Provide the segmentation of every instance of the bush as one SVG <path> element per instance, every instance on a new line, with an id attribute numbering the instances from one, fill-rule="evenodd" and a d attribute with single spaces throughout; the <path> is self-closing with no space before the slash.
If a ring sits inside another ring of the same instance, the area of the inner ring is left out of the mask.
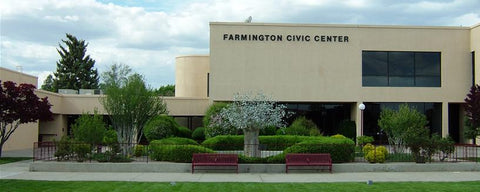
<path id="1" fill-rule="evenodd" d="M 260 129 L 260 131 L 259 135 L 276 135 L 277 127 L 273 126 L 268 126 L 263 129 Z"/>
<path id="2" fill-rule="evenodd" d="M 283 128 L 278 131 L 277 130 L 277 134 L 282 135 L 292 135 L 313 136 L 317 136 L 322 135 L 318 128 L 314 122 L 302 116 L 294 120 L 294 121 L 289 127 Z"/>
<path id="3" fill-rule="evenodd" d="M 189 128 L 185 127 L 178 127 L 177 134 L 176 136 L 179 137 L 187 138 L 191 138 L 192 132 Z"/>
<path id="4" fill-rule="evenodd" d="M 134 153 L 135 157 L 139 157 L 143 155 L 146 155 L 147 153 L 145 146 L 143 145 L 141 145 L 139 144 L 135 146 Z"/>
<path id="5" fill-rule="evenodd" d="M 105 145 L 110 145 L 114 144 L 118 142 L 117 137 L 117 132 L 114 130 L 110 128 L 111 129 L 108 129 L 105 133 L 103 137 L 102 143 Z"/>
<path id="6" fill-rule="evenodd" d="M 159 140 L 156 140 L 151 142 L 150 145 L 199 145 L 197 142 L 191 139 L 185 138 L 176 137 L 172 137 L 170 138 L 163 139 Z"/>
<path id="7" fill-rule="evenodd" d="M 348 139 L 348 138 L 340 134 L 337 134 L 330 137 L 334 138 L 343 139 Z"/>
<path id="8" fill-rule="evenodd" d="M 68 136 L 62 136 L 61 140 L 57 142 L 57 141 L 54 140 L 54 143 L 57 149 L 57 150 L 54 154 L 58 161 L 67 160 L 69 160 L 73 155 L 73 149 L 71 145 L 72 141 L 71 140 Z"/>
<path id="9" fill-rule="evenodd" d="M 107 151 L 109 152 L 101 153 L 97 153 L 93 155 L 93 158 L 99 162 L 132 162 L 133 160 L 123 155 L 114 153 L 116 154 L 111 153 L 111 151 Z"/>
<path id="10" fill-rule="evenodd" d="M 373 163 L 384 163 L 386 159 L 386 155 L 384 151 L 380 149 L 380 147 L 373 150 L 370 150 L 365 156 L 365 158 L 368 162 Z"/>
<path id="11" fill-rule="evenodd" d="M 157 116 L 149 120 L 145 126 L 144 131 L 145 136 L 149 142 L 169 137 L 176 135 L 178 129 L 178 125 L 172 117 L 166 116 Z"/>
<path id="12" fill-rule="evenodd" d="M 259 136 L 259 140 L 260 144 L 264 146 L 266 150 L 283 150 L 293 145 L 302 141 L 312 139 L 316 139 L 317 137 L 302 136 L 284 135 L 280 136 L 279 134 L 275 136 Z M 201 144 L 204 146 L 216 150 L 243 150 L 244 144 L 244 136 L 240 135 L 241 136 L 233 136 L 230 135 L 226 136 L 217 136 L 206 140 Z"/>
<path id="13" fill-rule="evenodd" d="M 243 136 L 223 135 L 221 136 L 217 136 L 212 138 L 206 139 L 203 143 L 202 141 L 202 146 L 210 148 L 214 150 L 243 150 L 244 144 L 244 138 Z"/>
<path id="14" fill-rule="evenodd" d="M 343 139 L 324 137 L 316 137 L 316 139 L 311 139 L 303 141 L 288 148 L 284 150 L 284 154 L 293 153 L 330 153 L 333 162 L 336 163 L 348 162 L 352 161 L 354 157 L 354 153 L 355 145 L 353 141 L 349 139 Z"/>
<path id="15" fill-rule="evenodd" d="M 388 149 L 387 151 L 386 147 L 382 146 L 375 147 L 375 146 L 369 143 L 365 145 L 362 150 L 363 150 L 365 160 L 366 160 L 371 163 L 384 163 L 388 156 Z"/>
<path id="16" fill-rule="evenodd" d="M 356 136 L 356 125 L 355 121 L 347 120 L 345 120 L 341 122 L 339 127 L 339 131 L 338 133 L 345 136 L 346 137 L 351 139 L 354 140 Z"/>
<path id="17" fill-rule="evenodd" d="M 90 144 L 82 143 L 70 143 L 73 144 L 73 151 L 76 155 L 77 159 L 77 161 L 82 162 L 87 158 L 89 153 L 91 153 L 91 146 Z"/>
<path id="18" fill-rule="evenodd" d="M 98 114 L 97 115 L 97 111 L 95 111 L 94 115 L 86 114 L 82 114 L 79 118 L 75 120 L 75 122 L 72 126 L 73 135 L 75 140 L 81 142 L 88 143 L 93 146 L 94 146 L 101 143 L 103 139 L 106 130 L 106 126 L 103 120 L 103 117 Z"/>
<path id="19" fill-rule="evenodd" d="M 362 152 L 365 154 L 363 155 L 369 154 L 367 153 L 375 149 L 375 146 L 370 143 L 368 143 L 363 147 Z"/>
<path id="20" fill-rule="evenodd" d="M 205 128 L 203 127 L 199 127 L 195 129 L 192 133 L 192 139 L 200 141 L 205 140 Z"/>
<path id="21" fill-rule="evenodd" d="M 200 146 L 196 145 L 163 145 L 155 143 L 158 141 L 152 141 L 153 145 L 151 145 L 151 158 L 157 161 L 161 161 L 180 162 L 187 163 L 191 162 L 193 154 L 194 153 L 214 153 L 214 151 L 205 147 Z"/>
<path id="22" fill-rule="evenodd" d="M 374 138 L 370 136 L 358 136 L 357 139 L 357 144 L 361 146 L 365 145 L 366 144 L 374 142 Z"/>

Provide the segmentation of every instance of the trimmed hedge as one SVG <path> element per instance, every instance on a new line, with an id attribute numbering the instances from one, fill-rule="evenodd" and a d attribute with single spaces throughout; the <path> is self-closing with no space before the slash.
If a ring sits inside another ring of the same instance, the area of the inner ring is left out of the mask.
<path id="1" fill-rule="evenodd" d="M 195 145 L 152 145 L 151 148 L 151 158 L 157 161 L 163 161 L 178 162 L 189 163 L 192 161 L 192 157 L 194 153 L 214 153 L 214 151 L 210 149 L 201 146 Z"/>
<path id="2" fill-rule="evenodd" d="M 197 142 L 191 139 L 185 138 L 174 137 L 165 139 L 152 141 L 150 144 L 151 158 L 157 161 L 183 162 L 191 162 L 192 157 L 193 153 L 214 153 L 214 151 L 205 147 L 199 146 Z"/>
<path id="3" fill-rule="evenodd" d="M 155 140 L 150 143 L 150 145 L 199 145 L 196 141 L 191 139 L 178 137 L 170 137 L 172 138 L 168 138 L 159 140 Z"/>
<path id="4" fill-rule="evenodd" d="M 191 138 L 192 132 L 189 128 L 185 127 L 178 127 L 177 133 L 176 136 L 179 137 L 187 138 Z"/>
<path id="5" fill-rule="evenodd" d="M 312 139 L 303 141 L 288 148 L 284 150 L 284 154 L 291 153 L 330 153 L 333 163 L 337 163 L 350 162 L 353 160 L 354 156 L 355 143 L 350 139 L 346 139 L 326 137 L 316 137 L 319 139 Z"/>
<path id="6" fill-rule="evenodd" d="M 178 129 L 178 125 L 172 117 L 166 116 L 157 116 L 148 121 L 144 128 L 144 134 L 148 141 L 151 142 L 151 141 L 170 137 L 177 135 Z"/>
<path id="7" fill-rule="evenodd" d="M 207 147 L 214 150 L 243 150 L 244 144 L 244 137 L 241 135 L 220 135 L 222 136 L 218 136 L 210 138 L 204 141 L 201 145 L 205 147 Z"/>
<path id="8" fill-rule="evenodd" d="M 263 146 L 265 150 L 271 150 L 276 151 L 285 150 L 285 149 L 303 141 L 310 140 L 316 140 L 326 138 L 328 139 L 330 137 L 318 136 L 305 136 L 283 135 L 276 135 L 274 136 L 259 136 L 259 141 L 262 148 Z M 226 136 L 217 136 L 206 140 L 200 145 L 210 148 L 214 150 L 243 150 L 244 144 L 244 135 L 228 135 Z M 344 139 L 353 142 L 349 139 L 346 138 Z M 331 139 L 336 139 L 335 137 Z"/>
<path id="9" fill-rule="evenodd" d="M 192 133 L 192 139 L 197 140 L 205 140 L 205 128 L 203 127 L 199 127 L 195 129 Z"/>

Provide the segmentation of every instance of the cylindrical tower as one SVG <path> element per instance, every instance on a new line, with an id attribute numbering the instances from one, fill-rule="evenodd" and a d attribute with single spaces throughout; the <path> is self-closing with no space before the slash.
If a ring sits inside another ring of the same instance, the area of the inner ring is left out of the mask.
<path id="1" fill-rule="evenodd" d="M 175 93 L 175 97 L 197 97 L 204 98 L 208 97 L 208 76 L 210 69 L 209 65 L 210 61 L 209 55 L 191 55 L 187 56 L 180 56 L 176 57 L 176 68 Z"/>

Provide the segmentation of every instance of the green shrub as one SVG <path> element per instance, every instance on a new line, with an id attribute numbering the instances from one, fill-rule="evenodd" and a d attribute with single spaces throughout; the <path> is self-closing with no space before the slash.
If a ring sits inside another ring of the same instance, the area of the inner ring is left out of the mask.
<path id="1" fill-rule="evenodd" d="M 378 148 L 368 151 L 368 152 L 365 156 L 365 158 L 368 162 L 373 163 L 383 163 L 385 162 L 388 151 L 386 153 L 386 148 L 383 147 L 383 150 L 382 147 L 376 147 Z"/>
<path id="2" fill-rule="evenodd" d="M 377 147 L 369 143 L 365 145 L 362 150 L 363 151 L 365 160 L 366 160 L 371 163 L 384 163 L 388 156 L 389 153 L 385 146 L 379 146 Z"/>
<path id="3" fill-rule="evenodd" d="M 158 144 L 165 145 L 199 145 L 196 141 L 188 138 L 172 137 L 163 139 L 160 140 L 156 140 L 151 142 L 150 145 L 160 145 Z"/>
<path id="4" fill-rule="evenodd" d="M 221 135 L 223 136 L 218 136 L 211 138 L 206 139 L 203 143 L 202 141 L 202 146 L 210 148 L 214 150 L 243 150 L 244 144 L 244 138 L 243 136 L 225 135 Z"/>
<path id="5" fill-rule="evenodd" d="M 333 162 L 336 163 L 349 162 L 353 160 L 354 155 L 355 145 L 353 141 L 349 139 L 342 139 L 326 137 L 316 137 L 316 139 L 311 139 L 303 141 L 288 148 L 284 150 L 284 154 L 293 153 L 330 153 Z"/>
<path id="6" fill-rule="evenodd" d="M 91 146 L 90 144 L 82 143 L 72 143 L 73 145 L 73 151 L 76 155 L 77 159 L 77 161 L 82 162 L 87 158 L 89 153 L 91 153 Z"/>
<path id="7" fill-rule="evenodd" d="M 114 154 L 109 151 L 108 152 L 102 153 L 97 153 L 93 155 L 93 159 L 97 160 L 99 162 L 132 162 L 133 160 L 121 154 Z"/>
<path id="8" fill-rule="evenodd" d="M 314 122 L 302 116 L 294 120 L 294 121 L 289 127 L 283 128 L 278 131 L 277 130 L 277 134 L 282 135 L 292 135 L 313 136 L 317 136 L 322 135 L 318 128 Z"/>
<path id="9" fill-rule="evenodd" d="M 214 151 L 205 147 L 200 146 L 196 145 L 167 145 L 157 144 L 156 141 L 152 141 L 153 145 L 151 145 L 151 158 L 157 161 L 183 162 L 186 163 L 191 162 L 193 153 L 214 153 Z"/>
<path id="10" fill-rule="evenodd" d="M 203 140 L 205 140 L 205 128 L 203 127 L 199 127 L 195 129 L 192 133 L 192 139 L 200 141 Z"/>
<path id="11" fill-rule="evenodd" d="M 187 138 L 191 138 L 192 132 L 189 128 L 180 126 L 179 128 L 178 126 L 177 135 L 175 136 L 180 137 Z"/>
<path id="12" fill-rule="evenodd" d="M 263 129 L 261 129 L 259 135 L 276 135 L 277 127 L 273 126 L 268 126 Z"/>
<path id="13" fill-rule="evenodd" d="M 351 139 L 354 140 L 356 136 L 356 125 L 355 121 L 349 120 L 348 119 L 343 121 L 340 124 L 338 133 L 345 136 L 346 137 Z"/>
<path id="14" fill-rule="evenodd" d="M 371 143 L 374 141 L 374 138 L 370 136 L 358 136 L 357 139 L 357 144 L 362 146 L 366 144 Z"/>
<path id="15" fill-rule="evenodd" d="M 109 128 L 105 133 L 103 137 L 102 143 L 105 145 L 110 145 L 118 142 L 117 139 L 117 132 L 111 128 Z"/>
<path id="16" fill-rule="evenodd" d="M 147 154 L 146 147 L 143 145 L 138 144 L 138 145 L 135 146 L 134 153 L 135 157 L 139 157 L 143 155 L 146 155 Z"/>
<path id="17" fill-rule="evenodd" d="M 389 153 L 386 147 L 382 146 L 378 146 L 377 148 L 376 146 L 376 150 L 378 150 L 382 152 L 385 156 L 385 158 L 388 158 Z"/>
<path id="18" fill-rule="evenodd" d="M 84 143 L 88 143 L 92 146 L 102 143 L 103 138 L 106 130 L 106 126 L 103 120 L 103 117 L 101 116 L 95 111 L 94 115 L 87 114 L 82 114 L 79 118 L 75 120 L 75 122 L 72 126 L 73 136 L 75 140 Z"/>
<path id="19" fill-rule="evenodd" d="M 285 150 L 286 148 L 291 146 L 302 141 L 310 139 L 314 139 L 316 137 L 300 136 L 291 135 L 287 135 L 279 136 L 281 135 L 278 135 L 274 136 L 260 136 L 259 139 L 260 144 L 264 145 L 265 146 L 265 150 L 275 150 L 273 151 L 280 150 Z"/>
<path id="20" fill-rule="evenodd" d="M 367 153 L 375 149 L 375 146 L 370 143 L 367 143 L 362 149 L 362 151 L 364 155 L 369 154 Z"/>
<path id="21" fill-rule="evenodd" d="M 144 131 L 145 136 L 149 142 L 169 137 L 176 135 L 178 129 L 178 125 L 172 117 L 161 115 L 163 116 L 158 116 L 153 118 L 149 121 L 147 123 L 145 126 Z"/>
<path id="22" fill-rule="evenodd" d="M 61 140 L 59 141 L 55 141 L 54 139 L 54 143 L 57 149 L 57 150 L 54 154 L 58 161 L 67 160 L 69 160 L 73 155 L 73 149 L 71 145 L 72 141 L 68 136 L 62 136 Z"/>
<path id="23" fill-rule="evenodd" d="M 259 136 L 259 143 L 263 146 L 265 150 L 283 150 L 293 145 L 302 141 L 312 139 L 316 139 L 317 137 L 302 136 L 288 135 L 276 135 L 274 136 Z M 204 146 L 216 150 L 243 150 L 244 144 L 244 136 L 240 135 L 236 136 L 228 135 L 226 136 L 217 136 L 206 140 L 201 144 Z"/>
<path id="24" fill-rule="evenodd" d="M 334 138 L 343 139 L 348 139 L 348 138 L 340 134 L 337 134 L 330 137 Z"/>

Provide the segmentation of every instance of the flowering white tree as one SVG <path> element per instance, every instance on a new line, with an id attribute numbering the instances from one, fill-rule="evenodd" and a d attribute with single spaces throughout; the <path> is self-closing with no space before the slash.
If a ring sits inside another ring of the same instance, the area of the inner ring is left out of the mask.
<path id="1" fill-rule="evenodd" d="M 283 119 L 287 114 L 285 110 L 286 106 L 279 104 L 271 98 L 263 94 L 259 93 L 255 96 L 235 94 L 233 102 L 226 107 L 216 116 L 212 119 L 211 124 L 225 128 L 234 128 L 242 130 L 244 134 L 244 154 L 248 157 L 260 157 L 259 144 L 259 140 L 258 138 L 260 129 L 263 129 L 269 126 L 274 126 L 281 127 L 285 125 Z"/>

